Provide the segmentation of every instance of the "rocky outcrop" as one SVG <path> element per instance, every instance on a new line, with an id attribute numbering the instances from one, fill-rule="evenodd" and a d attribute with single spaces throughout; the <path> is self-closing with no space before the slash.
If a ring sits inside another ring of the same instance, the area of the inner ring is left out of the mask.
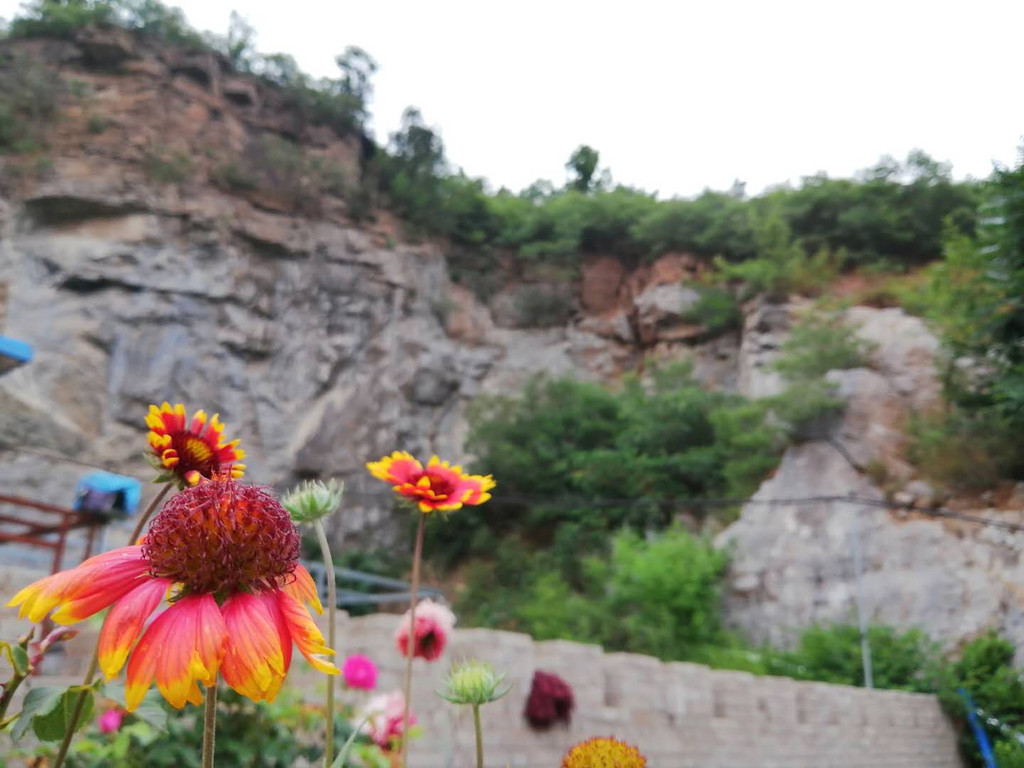
<path id="1" fill-rule="evenodd" d="M 1024 644 L 1024 624 L 1019 585 L 1024 574 L 1024 535 L 975 524 L 936 519 L 925 513 L 940 500 L 929 484 L 915 479 L 905 456 L 904 422 L 911 411 L 934 407 L 940 392 L 933 359 L 939 345 L 923 323 L 899 310 L 856 307 L 846 317 L 864 339 L 874 343 L 870 367 L 831 372 L 826 376 L 846 403 L 844 413 L 822 439 L 789 448 L 777 470 L 743 509 L 739 520 L 719 535 L 718 542 L 733 554 L 725 606 L 731 622 L 753 640 L 785 645 L 811 623 L 857 622 L 856 548 L 861 548 L 863 608 L 869 621 L 907 629 L 917 627 L 951 647 L 995 626 L 1017 644 Z M 784 309 L 774 307 L 768 315 L 757 311 L 748 317 L 743 350 L 777 349 Z M 1023 511 L 984 509 L 973 513 L 991 519 L 1021 522 Z M 755 327 L 772 336 L 770 342 L 753 344 L 748 332 Z M 884 502 L 891 488 L 897 488 L 891 500 L 905 509 L 893 511 Z M 762 378 L 755 391 L 769 389 Z"/>

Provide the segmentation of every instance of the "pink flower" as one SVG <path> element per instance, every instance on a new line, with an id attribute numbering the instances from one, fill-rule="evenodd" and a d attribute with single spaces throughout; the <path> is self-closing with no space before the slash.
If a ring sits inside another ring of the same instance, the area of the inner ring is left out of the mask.
<path id="1" fill-rule="evenodd" d="M 454 614 L 448 608 L 429 599 L 425 599 L 416 606 L 413 648 L 413 655 L 432 662 L 440 657 L 443 652 L 450 634 L 453 630 L 456 619 Z M 406 611 L 396 631 L 395 638 L 398 649 L 404 657 L 409 654 L 410 612 Z"/>
<path id="2" fill-rule="evenodd" d="M 354 654 L 346 658 L 342 670 L 346 686 L 350 688 L 364 690 L 372 690 L 376 687 L 377 675 L 377 668 L 371 659 L 364 655 Z"/>
<path id="3" fill-rule="evenodd" d="M 404 705 L 405 701 L 403 694 L 399 690 L 388 694 L 380 694 L 372 698 L 365 707 L 359 719 L 368 718 L 362 729 L 376 745 L 385 751 L 389 751 L 396 747 L 402 737 Z M 417 721 L 414 714 L 410 711 L 409 720 L 410 726 L 415 725 Z"/>
<path id="4" fill-rule="evenodd" d="M 97 718 L 98 727 L 100 732 L 105 734 L 117 732 L 121 726 L 123 715 L 119 709 L 113 708 L 107 710 Z"/>

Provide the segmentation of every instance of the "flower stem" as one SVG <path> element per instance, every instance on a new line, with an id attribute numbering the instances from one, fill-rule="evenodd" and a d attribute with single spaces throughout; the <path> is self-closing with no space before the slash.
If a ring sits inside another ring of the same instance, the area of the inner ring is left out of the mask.
<path id="1" fill-rule="evenodd" d="M 420 576 L 420 566 L 423 546 L 425 525 L 425 515 L 418 512 L 418 526 L 413 558 L 412 577 L 410 592 L 410 623 L 406 646 L 407 663 L 404 681 L 404 699 L 401 762 L 402 768 L 407 768 L 407 754 L 409 737 L 412 676 L 412 672 L 415 644 L 415 612 Z"/>
<path id="2" fill-rule="evenodd" d="M 336 582 L 334 564 L 325 530 L 320 519 L 315 519 L 314 525 L 326 571 L 328 600 L 328 646 L 336 652 L 336 613 L 337 609 Z M 334 755 L 335 686 L 333 676 L 328 676 L 327 682 L 326 717 L 327 724 L 326 728 L 325 755 L 324 768 L 330 768 Z"/>
<path id="3" fill-rule="evenodd" d="M 16 671 L 3 687 L 3 691 L 0 695 L 0 724 L 5 718 L 6 713 L 13 699 L 15 692 L 22 682 L 26 679 L 27 675 L 20 674 Z"/>
<path id="4" fill-rule="evenodd" d="M 476 740 L 476 746 L 477 768 L 484 768 L 482 731 L 480 715 L 480 709 L 479 705 L 473 705 L 474 724 Z"/>
<path id="5" fill-rule="evenodd" d="M 214 768 L 214 757 L 216 722 L 217 694 L 217 687 L 215 682 L 206 688 L 202 753 L 201 768 Z"/>
<path id="6" fill-rule="evenodd" d="M 52 768 L 61 768 L 66 757 L 73 735 L 77 728 L 89 692 L 84 690 L 79 693 L 67 724 L 64 736 Z M 139 538 L 146 523 L 170 490 L 171 484 L 165 483 L 159 492 L 150 503 L 137 522 L 129 541 L 129 545 L 133 545 Z M 82 684 L 87 687 L 91 685 L 98 669 L 98 641 Z"/>

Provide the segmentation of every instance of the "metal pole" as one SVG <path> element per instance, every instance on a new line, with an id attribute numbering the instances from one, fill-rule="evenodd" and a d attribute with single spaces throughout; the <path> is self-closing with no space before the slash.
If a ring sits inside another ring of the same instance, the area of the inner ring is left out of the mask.
<path id="1" fill-rule="evenodd" d="M 858 619 L 860 635 L 864 686 L 869 689 L 873 688 L 873 674 L 871 652 L 867 631 L 867 619 L 864 604 L 862 576 L 863 578 L 863 565 L 859 509 L 855 513 L 853 528 L 851 534 L 851 543 L 853 554 L 856 584 L 856 596 Z"/>

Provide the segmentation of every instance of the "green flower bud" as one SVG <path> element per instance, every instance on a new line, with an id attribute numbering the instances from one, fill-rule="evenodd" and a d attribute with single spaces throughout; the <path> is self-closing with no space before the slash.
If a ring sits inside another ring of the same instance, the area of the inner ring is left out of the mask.
<path id="1" fill-rule="evenodd" d="M 444 682 L 444 689 L 437 692 L 440 697 L 455 704 L 467 704 L 477 706 L 498 700 L 508 693 L 512 686 L 508 685 L 501 689 L 506 675 L 498 675 L 486 661 L 469 660 L 455 663 Z"/>
<path id="2" fill-rule="evenodd" d="M 343 494 L 344 484 L 332 479 L 326 484 L 320 481 L 306 481 L 291 491 L 282 499 L 281 504 L 289 513 L 294 523 L 305 523 L 314 521 L 334 513 L 340 506 Z"/>

